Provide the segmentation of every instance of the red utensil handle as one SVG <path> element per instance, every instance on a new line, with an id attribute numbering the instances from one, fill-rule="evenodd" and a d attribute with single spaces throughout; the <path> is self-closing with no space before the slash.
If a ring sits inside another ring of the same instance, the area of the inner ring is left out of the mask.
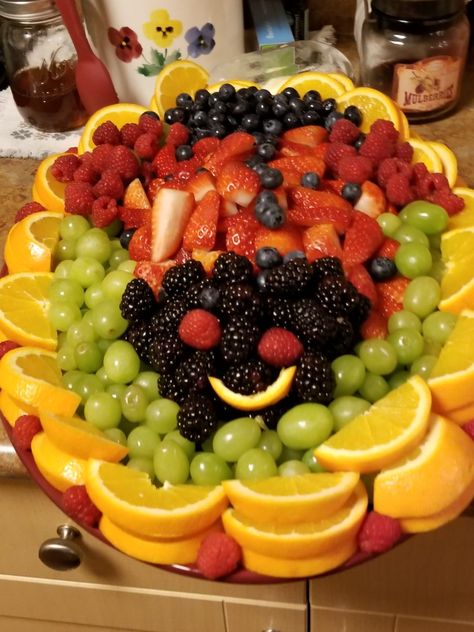
<path id="1" fill-rule="evenodd" d="M 70 35 L 78 55 L 93 55 L 93 52 L 86 36 L 84 28 L 75 4 L 75 0 L 56 0 L 56 4 L 61 14 L 64 23 Z"/>

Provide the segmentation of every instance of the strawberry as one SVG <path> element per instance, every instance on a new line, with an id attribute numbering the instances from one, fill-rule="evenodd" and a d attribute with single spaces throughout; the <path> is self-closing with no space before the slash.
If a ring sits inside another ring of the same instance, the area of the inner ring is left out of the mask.
<path id="1" fill-rule="evenodd" d="M 325 167 L 324 161 L 320 158 L 310 155 L 305 155 L 301 156 L 285 156 L 274 160 L 268 163 L 268 166 L 279 169 L 285 177 L 285 171 L 298 173 L 300 176 L 307 172 L 314 172 L 322 177 L 324 173 Z"/>
<path id="2" fill-rule="evenodd" d="M 152 162 L 153 169 L 158 177 L 164 178 L 174 173 L 177 166 L 177 162 L 175 155 L 175 150 L 173 144 L 166 144 L 158 151 Z"/>
<path id="3" fill-rule="evenodd" d="M 386 257 L 392 260 L 394 259 L 397 251 L 401 244 L 396 240 L 388 237 L 386 237 L 379 248 L 376 253 L 376 257 Z"/>
<path id="4" fill-rule="evenodd" d="M 273 327 L 265 331 L 258 344 L 258 355 L 268 364 L 277 368 L 290 366 L 295 364 L 304 351 L 304 347 L 295 334 L 283 328 L 277 327 Z"/>
<path id="5" fill-rule="evenodd" d="M 124 223 L 124 229 L 137 228 L 145 225 L 149 223 L 151 216 L 150 209 L 148 208 L 140 209 L 142 208 L 129 208 L 125 206 L 119 208 L 118 218 Z"/>
<path id="6" fill-rule="evenodd" d="M 194 176 L 198 168 L 201 167 L 202 163 L 201 159 L 197 156 L 193 156 L 193 157 L 187 160 L 178 161 L 173 173 L 176 179 L 186 182 Z"/>
<path id="7" fill-rule="evenodd" d="M 185 229 L 195 205 L 193 194 L 189 192 L 162 187 L 158 192 L 154 200 L 151 212 L 151 245 L 150 260 L 157 262 L 165 261 L 175 255 L 181 244 Z"/>
<path id="8" fill-rule="evenodd" d="M 350 225 L 346 232 L 343 248 L 343 260 L 345 267 L 349 267 L 359 263 L 363 263 L 369 259 L 377 250 L 380 246 L 384 238 L 382 231 L 377 221 L 362 212 L 354 210 L 352 213 L 352 220 Z"/>
<path id="9" fill-rule="evenodd" d="M 409 279 L 399 276 L 386 281 L 378 282 L 376 285 L 378 296 L 378 308 L 381 314 L 388 319 L 392 314 L 403 309 L 403 298 L 406 287 L 409 283 Z"/>
<path id="10" fill-rule="evenodd" d="M 151 206 L 148 198 L 141 182 L 137 177 L 128 184 L 125 190 L 123 201 L 125 207 L 137 209 L 144 209 L 151 208 Z"/>
<path id="11" fill-rule="evenodd" d="M 156 298 L 158 296 L 158 292 L 161 287 L 163 277 L 166 271 L 175 264 L 175 260 L 170 260 L 159 263 L 155 263 L 148 260 L 138 261 L 134 270 L 134 276 L 142 279 L 146 281 L 153 291 Z"/>
<path id="12" fill-rule="evenodd" d="M 304 249 L 301 231 L 298 227 L 287 222 L 284 226 L 278 229 L 270 229 L 263 227 L 259 224 L 260 227 L 255 238 L 255 249 L 257 250 L 263 247 L 274 247 L 283 256 L 293 251 L 303 251 Z"/>
<path id="13" fill-rule="evenodd" d="M 306 229 L 303 233 L 302 237 L 304 249 L 307 259 L 311 262 L 322 257 L 333 257 L 342 258 L 342 249 L 339 237 L 332 223 L 327 224 L 321 223 Z"/>
<path id="14" fill-rule="evenodd" d="M 314 154 L 314 148 L 306 144 L 298 143 L 294 142 L 290 140 L 280 140 L 278 145 L 279 149 L 280 156 L 287 157 L 298 156 L 302 156 L 306 155 L 311 156 Z"/>
<path id="15" fill-rule="evenodd" d="M 186 184 L 185 190 L 189 192 L 193 193 L 195 201 L 197 202 L 201 201 L 207 192 L 216 188 L 215 183 L 215 177 L 211 173 L 206 170 L 198 171 L 198 172 L 190 178 Z"/>
<path id="16" fill-rule="evenodd" d="M 359 293 L 363 294 L 370 300 L 372 307 L 376 306 L 378 299 L 378 297 L 374 281 L 365 267 L 361 264 L 357 264 L 351 267 L 347 275 L 348 280 L 355 286 Z"/>
<path id="17" fill-rule="evenodd" d="M 255 139 L 250 133 L 239 131 L 226 136 L 221 142 L 216 151 L 205 160 L 203 166 L 209 170 L 212 174 L 217 175 L 224 164 L 230 161 L 241 160 L 245 160 L 253 153 L 255 145 Z"/>
<path id="18" fill-rule="evenodd" d="M 206 137 L 201 139 L 194 143 L 193 147 L 193 151 L 195 155 L 204 160 L 209 156 L 216 151 L 219 146 L 221 141 L 215 137 Z"/>
<path id="19" fill-rule="evenodd" d="M 130 241 L 128 250 L 130 258 L 136 261 L 147 260 L 151 260 L 151 225 L 147 223 L 136 230 Z"/>
<path id="20" fill-rule="evenodd" d="M 238 254 L 253 258 L 256 250 L 255 239 L 257 232 L 261 226 L 252 213 L 248 211 L 242 210 L 236 215 L 226 218 L 226 231 L 225 236 L 226 250 L 234 252 Z"/>
<path id="21" fill-rule="evenodd" d="M 288 192 L 288 200 L 289 206 L 288 219 L 293 222 L 299 225 L 309 227 L 317 223 L 332 223 L 339 234 L 343 234 L 350 224 L 352 213 L 352 207 L 348 201 L 333 193 L 325 191 L 315 190 L 299 186 L 292 189 Z"/>
<path id="22" fill-rule="evenodd" d="M 215 245 L 220 203 L 220 196 L 215 190 L 209 190 L 194 209 L 188 222 L 183 237 L 183 247 L 187 250 L 191 251 L 195 249 L 211 250 Z"/>
<path id="23" fill-rule="evenodd" d="M 177 122 L 173 123 L 169 126 L 168 135 L 165 142 L 176 146 L 182 145 L 187 143 L 189 139 L 189 131 L 187 127 L 183 123 Z"/>
<path id="24" fill-rule="evenodd" d="M 323 190 L 337 194 L 338 196 L 342 196 L 342 190 L 345 184 L 344 180 L 336 179 L 324 179 L 321 184 L 322 191 Z"/>
<path id="25" fill-rule="evenodd" d="M 325 128 L 315 125 L 308 125 L 291 129 L 284 132 L 281 137 L 282 140 L 309 146 L 310 147 L 314 147 L 327 140 L 328 136 L 328 133 Z"/>
<path id="26" fill-rule="evenodd" d="M 225 200 L 233 202 L 245 208 L 248 207 L 259 191 L 261 187 L 260 177 L 255 171 L 241 162 L 235 161 L 225 163 L 217 175 L 216 184 L 216 188 L 218 192 Z"/>
<path id="27" fill-rule="evenodd" d="M 388 334 L 387 319 L 377 310 L 371 310 L 368 317 L 366 319 L 362 324 L 360 328 L 360 334 L 364 340 L 374 338 L 384 339 Z"/>

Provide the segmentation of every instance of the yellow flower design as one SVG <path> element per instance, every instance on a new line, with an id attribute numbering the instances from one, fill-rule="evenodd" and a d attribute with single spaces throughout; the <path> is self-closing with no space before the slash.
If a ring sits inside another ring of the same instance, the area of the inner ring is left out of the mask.
<path id="1" fill-rule="evenodd" d="M 151 13 L 150 17 L 150 21 L 143 25 L 143 30 L 146 37 L 154 42 L 158 47 L 167 48 L 171 45 L 174 39 L 182 33 L 182 23 L 178 20 L 171 20 L 168 11 L 164 9 L 160 9 Z"/>

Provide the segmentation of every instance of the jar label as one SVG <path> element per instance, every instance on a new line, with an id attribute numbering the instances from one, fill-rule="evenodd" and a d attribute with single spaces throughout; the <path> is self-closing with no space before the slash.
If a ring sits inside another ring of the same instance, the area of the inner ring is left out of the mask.
<path id="1" fill-rule="evenodd" d="M 409 64 L 397 63 L 394 68 L 392 98 L 404 112 L 429 112 L 446 106 L 457 99 L 462 69 L 462 59 L 449 56 L 439 56 L 425 59 Z"/>

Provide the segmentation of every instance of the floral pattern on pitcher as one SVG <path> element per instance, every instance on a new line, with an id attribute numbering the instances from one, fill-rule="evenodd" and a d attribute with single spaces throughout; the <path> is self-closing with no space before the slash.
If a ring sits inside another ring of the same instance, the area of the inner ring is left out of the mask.
<path id="1" fill-rule="evenodd" d="M 115 47 L 115 54 L 122 62 L 129 63 L 134 59 L 143 58 L 144 63 L 137 68 L 137 72 L 145 76 L 156 76 L 163 68 L 167 64 L 182 58 L 181 49 L 169 50 L 175 38 L 180 37 L 183 31 L 182 21 L 172 19 L 166 9 L 157 9 L 150 14 L 149 21 L 143 24 L 143 32 L 146 38 L 152 41 L 161 50 L 151 47 L 148 59 L 143 52 L 143 47 L 139 40 L 137 33 L 132 29 L 126 26 L 117 29 L 109 26 L 108 33 L 109 42 Z M 184 32 L 184 38 L 187 44 L 187 55 L 194 59 L 202 55 L 208 55 L 215 47 L 215 26 L 208 22 L 200 28 L 193 26 Z"/>

